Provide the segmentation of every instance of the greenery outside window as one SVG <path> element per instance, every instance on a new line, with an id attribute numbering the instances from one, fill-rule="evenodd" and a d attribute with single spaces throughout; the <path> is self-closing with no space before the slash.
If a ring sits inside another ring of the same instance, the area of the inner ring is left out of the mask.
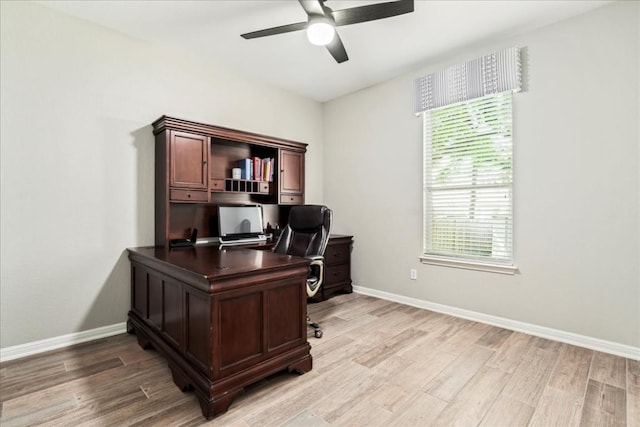
<path id="1" fill-rule="evenodd" d="M 423 189 L 424 217 L 424 254 L 421 258 L 424 262 L 470 268 L 481 266 L 490 267 L 478 269 L 513 274 L 513 201 L 512 142 L 512 92 L 503 92 L 424 111 L 424 185 Z"/>

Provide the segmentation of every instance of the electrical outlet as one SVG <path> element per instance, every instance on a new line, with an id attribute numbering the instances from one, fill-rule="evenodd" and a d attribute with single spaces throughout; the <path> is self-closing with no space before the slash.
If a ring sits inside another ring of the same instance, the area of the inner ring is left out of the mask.
<path id="1" fill-rule="evenodd" d="M 410 279 L 412 280 L 416 280 L 417 278 L 417 270 L 415 269 L 410 269 Z"/>

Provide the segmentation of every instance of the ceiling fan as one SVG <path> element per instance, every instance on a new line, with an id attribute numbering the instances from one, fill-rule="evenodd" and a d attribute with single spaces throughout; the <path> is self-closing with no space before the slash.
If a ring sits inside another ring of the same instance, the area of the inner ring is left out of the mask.
<path id="1" fill-rule="evenodd" d="M 376 20 L 396 16 L 414 11 L 414 0 L 399 0 L 390 2 L 378 3 L 338 10 L 333 10 L 325 4 L 326 0 L 297 0 L 308 15 L 308 21 L 289 24 L 243 34 L 241 36 L 246 39 L 262 37 L 307 29 L 308 38 L 310 42 L 317 45 L 324 45 L 337 62 L 341 63 L 348 60 L 348 55 L 335 27 Z"/>

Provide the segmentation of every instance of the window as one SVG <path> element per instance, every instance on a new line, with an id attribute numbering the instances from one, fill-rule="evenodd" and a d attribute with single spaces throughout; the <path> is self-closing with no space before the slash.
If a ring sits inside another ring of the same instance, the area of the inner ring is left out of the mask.
<path id="1" fill-rule="evenodd" d="M 511 47 L 419 77 L 414 80 L 415 101 L 414 112 L 424 116 L 424 180 L 423 190 L 424 216 L 422 261 L 426 263 L 513 274 L 516 269 L 513 264 L 512 95 L 522 89 L 522 72 L 519 47 Z"/>
<path id="2" fill-rule="evenodd" d="M 503 92 L 424 111 L 424 252 L 423 261 L 446 265 L 455 265 L 470 268 L 474 265 L 494 265 L 496 269 L 490 271 L 514 273 L 511 267 L 500 268 L 500 265 L 509 266 L 513 264 L 513 193 L 512 154 L 512 92 Z"/>

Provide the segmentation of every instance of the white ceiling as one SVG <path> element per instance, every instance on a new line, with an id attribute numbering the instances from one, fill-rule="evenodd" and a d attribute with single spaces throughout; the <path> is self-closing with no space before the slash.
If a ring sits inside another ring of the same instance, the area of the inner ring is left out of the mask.
<path id="1" fill-rule="evenodd" d="M 208 57 L 228 70 L 323 102 L 400 75 L 470 45 L 492 42 L 556 22 L 601 6 L 610 1 L 590 0 L 570 0 L 566 1 L 536 0 L 442 1 L 416 0 L 414 13 L 337 28 L 349 56 L 348 62 L 337 64 L 325 48 L 311 45 L 302 31 L 249 40 L 242 39 L 239 34 L 295 22 L 306 21 L 306 14 L 296 0 L 237 0 L 183 1 L 151 0 L 101 1 L 56 0 L 37 2 L 49 7 L 146 41 L 189 51 L 199 56 Z M 373 3 L 369 1 L 328 0 L 326 4 L 336 10 Z"/>

